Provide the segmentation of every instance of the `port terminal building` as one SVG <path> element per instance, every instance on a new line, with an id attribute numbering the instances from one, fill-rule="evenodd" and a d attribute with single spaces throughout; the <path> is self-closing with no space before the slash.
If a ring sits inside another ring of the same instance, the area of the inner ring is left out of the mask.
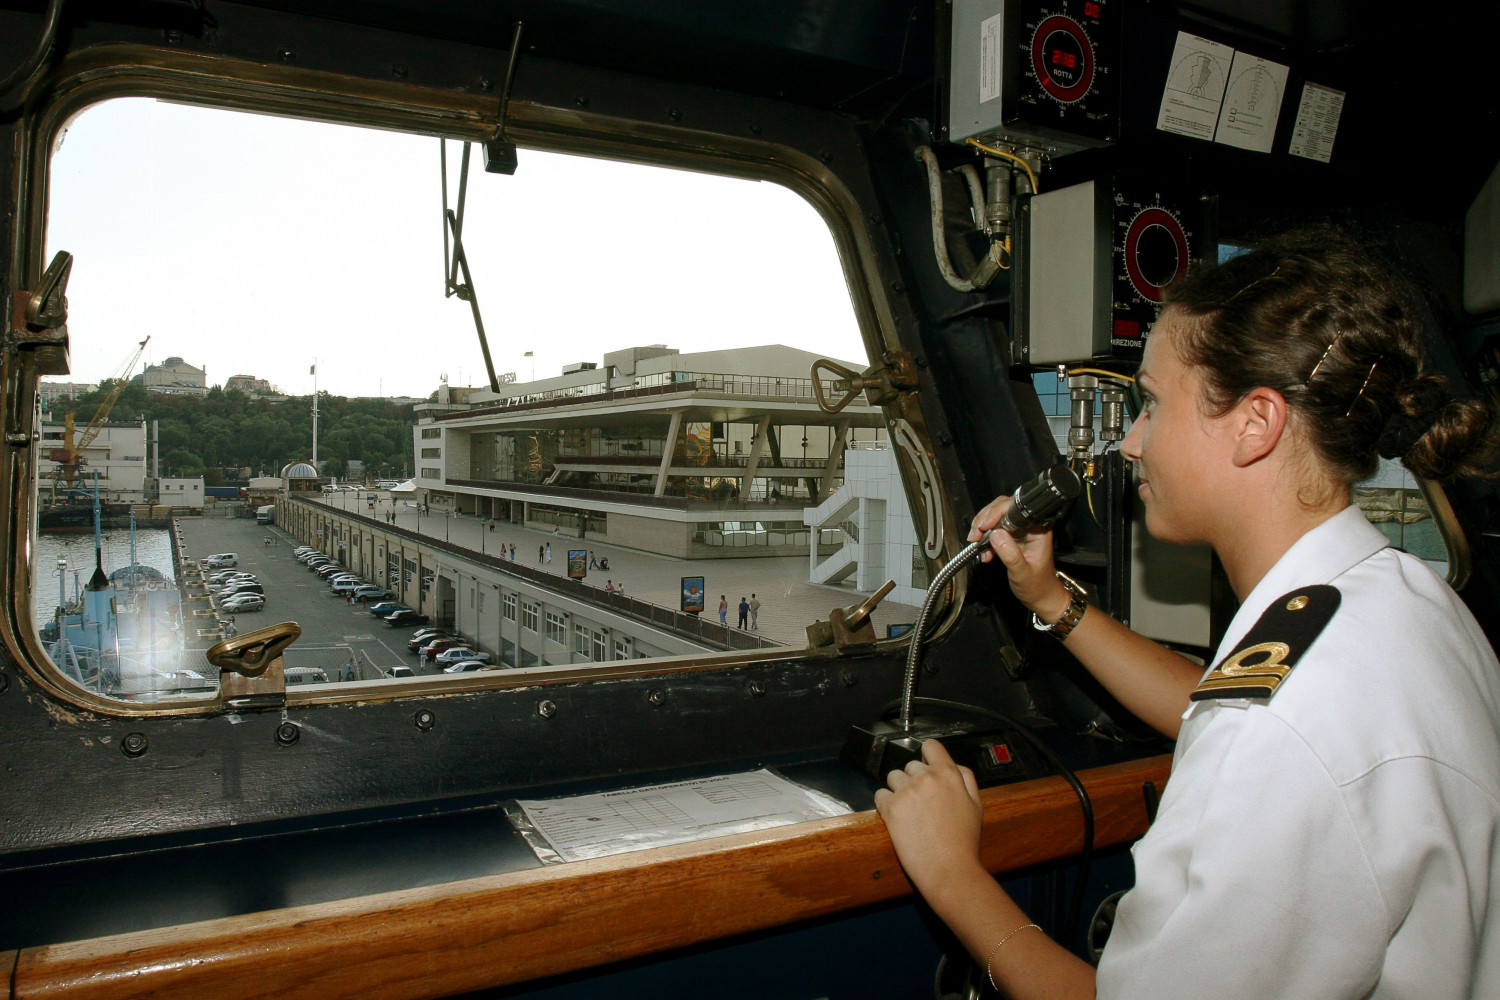
<path id="1" fill-rule="evenodd" d="M 442 387 L 435 402 L 417 405 L 414 450 L 419 498 L 434 507 L 683 559 L 771 556 L 832 557 L 845 543 L 840 527 L 807 524 L 804 511 L 821 508 L 844 485 L 846 452 L 884 446 L 884 413 L 860 397 L 836 413 L 826 413 L 816 402 L 810 368 L 820 355 L 781 345 L 686 353 L 656 344 L 608 353 L 600 363 L 574 364 L 555 377 L 485 389 Z M 821 387 L 828 400 L 844 394 L 845 386 L 825 378 Z M 838 362 L 859 371 L 863 363 Z"/>

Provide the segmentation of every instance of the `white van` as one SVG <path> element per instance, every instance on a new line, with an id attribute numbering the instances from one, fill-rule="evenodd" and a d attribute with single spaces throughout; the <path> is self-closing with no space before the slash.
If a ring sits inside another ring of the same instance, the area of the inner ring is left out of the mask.
<path id="1" fill-rule="evenodd" d="M 237 566 L 237 553 L 218 553 L 210 555 L 203 559 L 201 565 L 206 568 L 219 569 Z"/>
<path id="2" fill-rule="evenodd" d="M 273 523 L 275 509 L 275 505 L 267 505 L 256 508 L 256 522 L 259 524 L 269 524 Z"/>

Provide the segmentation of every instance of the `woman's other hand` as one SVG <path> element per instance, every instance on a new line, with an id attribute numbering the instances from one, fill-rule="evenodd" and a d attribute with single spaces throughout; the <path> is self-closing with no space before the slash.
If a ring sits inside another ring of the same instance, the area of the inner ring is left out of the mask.
<path id="1" fill-rule="evenodd" d="M 929 900 L 939 897 L 950 887 L 961 891 L 974 879 L 987 877 L 978 858 L 983 812 L 974 775 L 970 769 L 957 765 L 937 740 L 926 740 L 922 745 L 923 760 L 910 762 L 904 769 L 890 772 L 886 787 L 876 792 L 874 804 L 886 824 L 901 862 L 912 882 Z"/>

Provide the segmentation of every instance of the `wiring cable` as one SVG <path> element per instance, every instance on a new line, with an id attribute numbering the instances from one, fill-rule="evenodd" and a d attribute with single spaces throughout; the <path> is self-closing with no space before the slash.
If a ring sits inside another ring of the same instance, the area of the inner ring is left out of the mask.
<path id="1" fill-rule="evenodd" d="M 1025 170 L 1031 185 L 1032 193 L 1038 193 L 1039 189 L 1035 173 L 1029 164 L 1023 159 L 1015 154 L 985 145 L 972 138 L 966 140 L 967 144 L 972 146 L 990 155 L 1010 160 L 1018 164 Z"/>
<path id="2" fill-rule="evenodd" d="M 1058 775 L 1068 782 L 1078 799 L 1082 815 L 1084 843 L 1078 862 L 1078 875 L 1063 925 L 1064 937 L 1062 941 L 1065 947 L 1070 947 L 1077 934 L 1077 927 L 1092 861 L 1095 838 L 1095 815 L 1088 793 L 1077 776 L 1030 728 L 1009 716 L 995 710 L 945 699 L 917 696 L 911 700 L 917 705 L 991 719 L 1011 728 L 1045 759 Z M 883 707 L 882 718 L 902 706 L 902 700 L 896 699 Z"/>
<path id="3" fill-rule="evenodd" d="M 18 84 L 26 80 L 41 66 L 53 44 L 60 21 L 64 0 L 50 0 L 46 13 L 46 19 L 36 47 L 28 58 L 7 75 L 0 79 L 0 96 L 6 95 Z"/>

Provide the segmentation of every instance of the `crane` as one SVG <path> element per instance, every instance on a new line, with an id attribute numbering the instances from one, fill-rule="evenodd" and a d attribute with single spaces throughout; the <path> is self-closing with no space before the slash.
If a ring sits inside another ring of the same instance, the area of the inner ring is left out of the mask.
<path id="1" fill-rule="evenodd" d="M 110 390 L 98 406 L 92 419 L 80 436 L 75 437 L 75 412 L 69 412 L 65 418 L 63 447 L 52 452 L 50 458 L 59 464 L 53 476 L 70 487 L 74 485 L 79 468 L 85 463 L 81 454 L 98 435 L 111 410 L 129 381 L 129 375 L 150 340 L 150 335 L 138 344 L 137 348 L 112 377 Z"/>

